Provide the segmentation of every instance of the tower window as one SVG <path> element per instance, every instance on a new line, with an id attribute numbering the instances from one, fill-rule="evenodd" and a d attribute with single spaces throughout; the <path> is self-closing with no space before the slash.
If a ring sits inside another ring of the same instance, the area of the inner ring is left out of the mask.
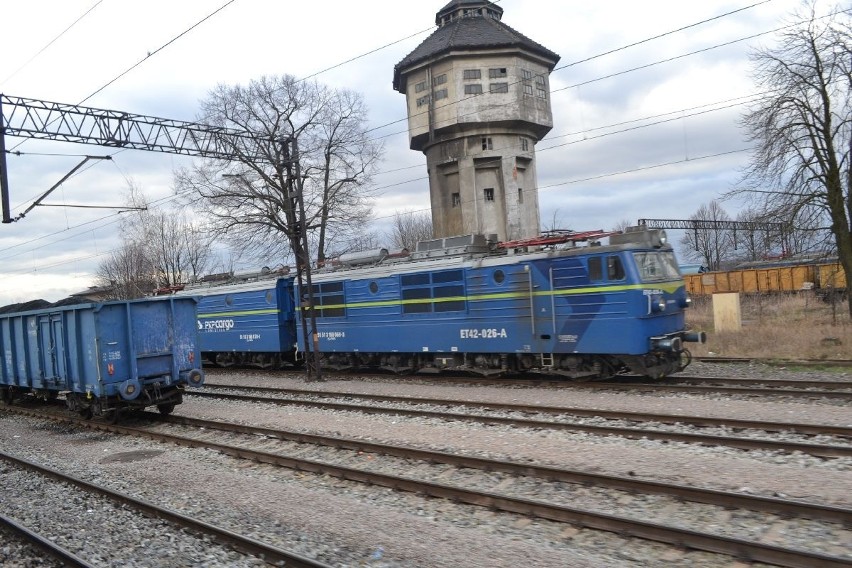
<path id="1" fill-rule="evenodd" d="M 485 150 L 489 150 L 493 149 L 493 142 L 491 137 L 482 137 L 482 149 Z"/>
<path id="2" fill-rule="evenodd" d="M 530 84 L 524 84 L 523 86 L 524 94 L 527 95 L 532 95 L 533 93 L 533 86 Z"/>
<path id="3" fill-rule="evenodd" d="M 419 107 L 424 105 L 428 105 L 431 101 L 431 95 L 425 95 L 425 96 L 418 98 L 416 102 L 418 108 Z"/>
<path id="4" fill-rule="evenodd" d="M 490 68 L 489 71 L 489 78 L 493 79 L 496 78 L 503 78 L 507 77 L 507 68 Z"/>
<path id="5" fill-rule="evenodd" d="M 519 204 L 523 204 L 524 200 L 523 193 L 523 189 L 519 187 L 518 190 L 518 202 Z"/>
<path id="6" fill-rule="evenodd" d="M 447 74 L 445 73 L 440 75 L 433 78 L 433 84 L 435 85 L 439 85 L 443 84 L 447 82 Z"/>
<path id="7" fill-rule="evenodd" d="M 481 79 L 481 69 L 465 69 L 463 72 L 463 80 L 477 80 Z"/>
<path id="8" fill-rule="evenodd" d="M 426 90 L 426 82 L 425 80 L 415 84 L 415 92 L 418 93 L 423 91 Z"/>
<path id="9" fill-rule="evenodd" d="M 522 72 L 522 79 L 525 81 L 531 81 L 533 76 L 533 72 L 527 69 L 523 69 Z"/>
<path id="10" fill-rule="evenodd" d="M 484 200 L 487 201 L 494 201 L 494 188 L 484 188 L 483 190 Z"/>
<path id="11" fill-rule="evenodd" d="M 508 93 L 508 83 L 489 83 L 489 89 L 491 93 Z"/>
<path id="12" fill-rule="evenodd" d="M 546 99 L 548 91 L 546 81 L 544 75 L 536 75 L 535 79 L 536 87 L 536 93 L 539 98 Z"/>
<path id="13" fill-rule="evenodd" d="M 464 90 L 465 94 L 474 95 L 483 93 L 482 85 L 477 83 L 478 84 L 468 84 L 464 85 Z"/>
<path id="14" fill-rule="evenodd" d="M 460 194 L 459 192 L 456 192 L 452 193 L 452 207 L 459 207 L 461 202 L 460 198 Z"/>
<path id="15" fill-rule="evenodd" d="M 448 91 L 445 87 L 445 89 L 442 89 L 435 92 L 435 100 L 440 100 L 448 97 Z"/>
<path id="16" fill-rule="evenodd" d="M 529 149 L 529 140 L 524 137 L 519 137 L 520 141 L 520 146 L 522 151 L 528 151 Z"/>

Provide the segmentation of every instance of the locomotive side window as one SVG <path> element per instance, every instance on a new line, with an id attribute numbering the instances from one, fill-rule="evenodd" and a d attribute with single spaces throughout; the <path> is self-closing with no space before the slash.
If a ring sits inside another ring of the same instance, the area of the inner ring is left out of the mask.
<path id="1" fill-rule="evenodd" d="M 609 256 L 607 259 L 607 274 L 608 280 L 623 280 L 625 277 L 625 271 L 620 257 L 616 256 Z"/>
<path id="2" fill-rule="evenodd" d="M 608 280 L 609 281 L 623 280 L 625 277 L 625 272 L 623 264 L 619 256 L 609 256 L 607 257 L 593 257 L 588 259 L 589 278 L 591 282 Z M 604 260 L 606 261 L 606 272 L 604 272 Z"/>
<path id="3" fill-rule="evenodd" d="M 463 311 L 465 307 L 464 292 L 464 272 L 460 270 L 449 270 L 435 273 L 424 273 L 403 275 L 401 279 L 403 304 L 402 309 L 404 314 L 421 313 Z"/>
<path id="4" fill-rule="evenodd" d="M 377 282 L 373 281 L 369 283 L 369 289 L 372 294 L 376 294 L 377 293 L 379 288 Z"/>
<path id="5" fill-rule="evenodd" d="M 589 276 L 590 281 L 599 281 L 603 280 L 602 257 L 593 257 L 588 259 Z"/>
<path id="6" fill-rule="evenodd" d="M 267 291 L 265 298 L 267 304 L 271 304 L 273 303 L 273 299 L 274 297 L 272 291 Z"/>
<path id="7" fill-rule="evenodd" d="M 501 269 L 500 271 L 499 269 L 494 272 L 493 276 L 495 284 L 501 284 L 504 282 L 505 278 L 505 274 Z"/>
<path id="8" fill-rule="evenodd" d="M 342 317 L 346 315 L 344 304 L 345 304 L 345 297 L 343 287 L 343 282 L 331 282 L 327 283 L 315 284 L 312 287 L 315 313 L 317 317 Z"/>
<path id="9" fill-rule="evenodd" d="M 232 294 L 231 296 L 230 294 L 225 296 L 225 304 L 229 306 L 231 306 L 232 305 L 234 300 Z"/>
<path id="10" fill-rule="evenodd" d="M 427 313 L 431 312 L 431 302 L 417 302 L 417 300 L 422 300 L 431 299 L 431 288 L 410 288 L 402 290 L 403 308 L 403 313 Z"/>

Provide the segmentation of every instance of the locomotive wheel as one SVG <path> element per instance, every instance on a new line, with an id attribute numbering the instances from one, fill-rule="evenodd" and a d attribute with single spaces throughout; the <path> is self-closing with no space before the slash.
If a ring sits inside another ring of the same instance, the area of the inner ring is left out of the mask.
<path id="1" fill-rule="evenodd" d="M 0 399 L 4 404 L 8 405 L 12 405 L 12 395 L 11 390 L 7 387 L 2 387 L 0 390 Z"/>
<path id="2" fill-rule="evenodd" d="M 93 412 L 91 408 L 90 407 L 86 407 L 79 410 L 79 414 L 83 419 L 88 420 L 92 418 L 93 416 Z"/>
<path id="3" fill-rule="evenodd" d="M 176 405 L 173 403 L 165 403 L 157 405 L 159 412 L 164 415 L 170 415 L 174 410 Z"/>

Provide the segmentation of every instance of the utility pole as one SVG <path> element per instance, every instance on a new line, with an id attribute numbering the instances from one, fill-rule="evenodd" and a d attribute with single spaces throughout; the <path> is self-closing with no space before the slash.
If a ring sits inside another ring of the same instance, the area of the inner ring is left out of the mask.
<path id="1" fill-rule="evenodd" d="M 296 260 L 298 294 L 295 298 L 296 308 L 300 316 L 304 341 L 303 348 L 305 359 L 307 381 L 322 381 L 320 356 L 310 261 L 310 251 L 304 202 L 303 185 L 300 169 L 298 143 L 295 138 L 282 140 L 282 155 L 285 161 L 287 176 L 288 205 L 287 220 L 290 228 L 288 235 Z M 310 334 L 308 328 L 308 320 L 310 320 Z"/>

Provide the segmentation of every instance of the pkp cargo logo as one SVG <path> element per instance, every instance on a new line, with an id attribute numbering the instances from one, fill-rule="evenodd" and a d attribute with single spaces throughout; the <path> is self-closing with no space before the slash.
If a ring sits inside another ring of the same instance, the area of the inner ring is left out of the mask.
<path id="1" fill-rule="evenodd" d="M 199 320 L 198 323 L 198 327 L 199 331 L 208 332 L 214 332 L 229 331 L 235 327 L 235 323 L 233 319 L 219 319 L 217 320 L 207 320 L 203 322 Z"/>

